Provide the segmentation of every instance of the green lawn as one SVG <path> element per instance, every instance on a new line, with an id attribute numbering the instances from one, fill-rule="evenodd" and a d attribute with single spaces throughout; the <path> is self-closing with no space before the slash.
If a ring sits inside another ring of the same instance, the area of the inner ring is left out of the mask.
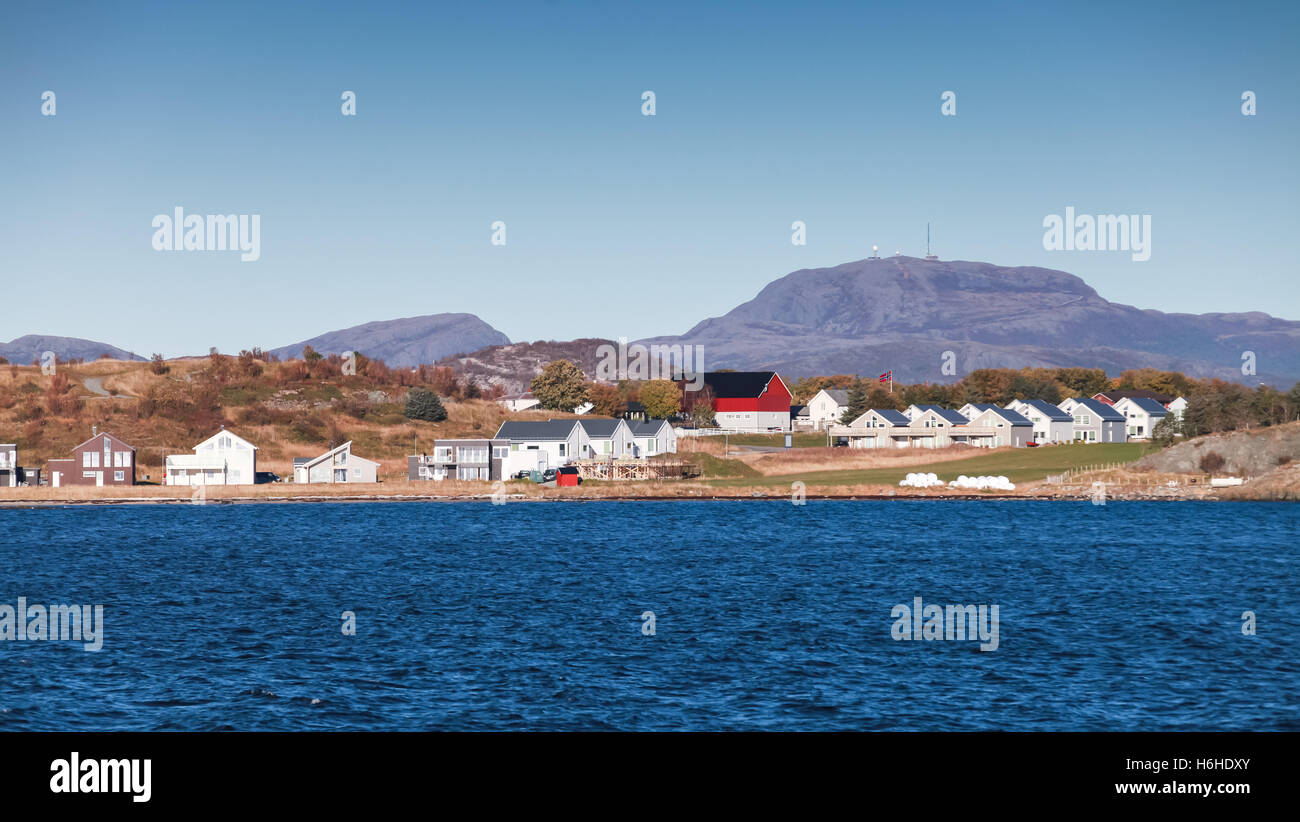
<path id="1" fill-rule="evenodd" d="M 822 471 L 770 476 L 760 479 L 740 477 L 707 481 L 712 486 L 787 485 L 796 479 L 811 485 L 897 484 L 907 473 L 933 472 L 943 481 L 951 481 L 960 476 L 1001 475 L 1016 483 L 1038 480 L 1071 469 L 1094 465 L 1131 462 L 1144 455 L 1150 446 L 1144 443 L 1112 443 L 1108 444 L 1068 445 L 1016 449 L 945 462 L 864 470 Z"/>
<path id="2" fill-rule="evenodd" d="M 780 433 L 773 434 L 737 434 L 728 436 L 728 444 L 733 445 L 784 447 L 784 434 Z M 827 436 L 825 432 L 798 432 L 793 434 L 792 446 L 797 448 L 808 447 L 828 447 Z"/>

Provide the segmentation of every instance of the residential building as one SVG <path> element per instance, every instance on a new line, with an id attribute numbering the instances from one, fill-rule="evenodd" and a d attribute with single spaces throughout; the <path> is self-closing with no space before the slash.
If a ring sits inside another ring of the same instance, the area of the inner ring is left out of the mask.
<path id="1" fill-rule="evenodd" d="M 812 427 L 817 430 L 823 430 L 830 425 L 837 425 L 841 423 L 841 418 L 848 407 L 848 389 L 821 389 L 808 403 L 808 417 Z"/>
<path id="2" fill-rule="evenodd" d="M 165 485 L 193 486 L 200 485 L 251 485 L 256 483 L 256 466 L 258 447 L 224 428 L 216 434 L 195 446 L 193 454 L 173 454 L 166 457 L 164 479 Z"/>
<path id="3" fill-rule="evenodd" d="M 930 419 L 930 427 L 937 427 L 941 421 L 949 426 L 965 424 L 968 420 L 965 416 L 956 410 L 948 409 L 936 404 L 913 404 L 902 412 L 914 424 L 928 413 L 932 415 Z"/>
<path id="4" fill-rule="evenodd" d="M 47 465 L 51 485 L 55 487 L 79 485 L 108 486 L 127 486 L 136 484 L 136 465 L 135 448 L 109 433 L 95 433 L 92 438 L 73 448 L 71 458 L 50 460 Z"/>
<path id="5" fill-rule="evenodd" d="M 715 415 L 715 424 L 720 428 L 743 432 L 789 431 L 791 427 L 790 407 L 791 392 L 774 370 L 748 372 L 706 372 L 702 377 L 708 392 L 690 390 L 690 379 L 684 379 L 679 383 L 683 388 L 683 410 L 689 412 L 694 403 L 704 396 L 711 396 Z"/>
<path id="6" fill-rule="evenodd" d="M 591 457 L 590 441 L 582 425 L 576 420 L 549 420 L 545 421 L 508 421 L 501 424 L 493 439 L 509 441 L 509 449 L 503 468 L 505 476 L 509 477 L 522 470 L 534 471 L 560 467 L 575 459 Z"/>
<path id="7" fill-rule="evenodd" d="M 1183 397 L 1177 397 L 1166 406 L 1168 410 L 1175 418 L 1181 422 L 1184 412 L 1188 405 L 1187 400 Z"/>
<path id="8" fill-rule="evenodd" d="M 1142 397 L 1125 397 L 1115 402 L 1113 409 L 1126 418 L 1126 431 L 1128 439 L 1149 439 L 1153 430 L 1170 412 L 1163 404 L 1153 399 Z"/>
<path id="9" fill-rule="evenodd" d="M 676 453 L 677 447 L 677 434 L 673 426 L 663 419 L 653 419 L 645 421 L 638 421 L 631 424 L 631 429 L 635 444 L 633 457 L 644 458 L 658 456 L 663 454 Z"/>
<path id="10" fill-rule="evenodd" d="M 624 419 L 597 418 L 580 420 L 579 424 L 583 429 L 586 435 L 591 457 L 601 459 L 620 459 L 634 456 L 634 442 L 632 430 Z"/>
<path id="11" fill-rule="evenodd" d="M 351 454 L 352 441 L 349 441 L 315 458 L 294 458 L 294 483 L 374 483 L 378 481 L 377 474 L 379 463 Z"/>
<path id="12" fill-rule="evenodd" d="M 801 405 L 792 405 L 790 409 L 792 430 L 810 430 L 814 427 L 811 422 L 809 410 L 807 404 Z"/>
<path id="13" fill-rule="evenodd" d="M 541 402 L 535 398 L 529 390 L 521 393 L 500 398 L 496 401 L 508 410 L 513 411 L 523 411 L 538 406 Z"/>
<path id="14" fill-rule="evenodd" d="M 622 415 L 624 419 L 629 421 L 630 424 L 635 421 L 645 421 L 650 419 L 643 404 L 638 401 L 627 401 L 626 408 Z"/>
<path id="15" fill-rule="evenodd" d="M 1150 399 L 1164 405 L 1172 401 L 1174 397 L 1155 391 L 1140 389 L 1112 389 L 1093 394 L 1091 398 L 1109 405 L 1114 406 L 1119 400 L 1127 398 L 1134 399 L 1141 398 Z"/>
<path id="16" fill-rule="evenodd" d="M 18 485 L 19 468 L 17 458 L 18 453 L 16 444 L 0 444 L 0 487 L 14 487 Z"/>
<path id="17" fill-rule="evenodd" d="M 440 481 L 446 479 L 492 481 L 508 478 L 505 468 L 510 452 L 510 440 L 503 438 L 471 438 L 467 439 L 435 439 L 432 455 L 426 454 L 408 456 L 408 479 L 413 480 L 427 480 Z"/>
<path id="18" fill-rule="evenodd" d="M 991 438 L 974 434 L 967 440 L 967 444 L 989 447 L 1024 447 L 1034 440 L 1034 427 L 1032 422 L 1017 411 L 994 405 L 983 410 L 969 421 L 967 425 L 970 432 L 983 428 L 992 428 L 995 432 Z M 954 437 L 960 437 L 960 427 L 953 430 Z"/>
<path id="19" fill-rule="evenodd" d="M 1109 405 L 1097 399 L 1080 397 L 1064 400 L 1059 407 L 1072 416 L 1072 428 L 1071 437 L 1073 441 L 1091 443 L 1126 442 L 1126 418 Z"/>
<path id="20" fill-rule="evenodd" d="M 1033 427 L 1033 441 L 1041 445 L 1070 442 L 1073 437 L 1073 417 L 1059 407 L 1041 399 L 1014 400 L 1006 407 L 1017 412 L 1030 421 Z"/>

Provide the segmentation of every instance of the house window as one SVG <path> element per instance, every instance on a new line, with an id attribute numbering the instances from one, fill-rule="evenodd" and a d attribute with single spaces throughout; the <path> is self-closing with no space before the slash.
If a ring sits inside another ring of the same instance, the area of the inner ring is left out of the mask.
<path id="1" fill-rule="evenodd" d="M 567 456 L 567 443 L 560 443 L 558 452 L 559 456 Z"/>
<path id="2" fill-rule="evenodd" d="M 508 457 L 509 447 L 494 447 L 493 451 L 495 459 L 505 459 Z"/>
<path id="3" fill-rule="evenodd" d="M 353 475 L 354 479 L 361 479 L 361 468 L 357 467 L 353 469 Z"/>
<path id="4" fill-rule="evenodd" d="M 123 482 L 125 478 L 124 471 L 115 471 L 114 476 L 115 481 L 119 482 Z"/>
<path id="5" fill-rule="evenodd" d="M 97 457 L 97 452 L 83 452 L 83 468 L 88 467 L 92 467 L 92 456 Z"/>

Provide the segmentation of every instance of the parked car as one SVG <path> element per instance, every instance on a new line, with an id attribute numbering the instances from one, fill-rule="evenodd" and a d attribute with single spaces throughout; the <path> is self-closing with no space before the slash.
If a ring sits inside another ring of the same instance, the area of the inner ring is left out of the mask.
<path id="1" fill-rule="evenodd" d="M 273 472 L 259 471 L 255 473 L 255 484 L 262 484 L 282 482 L 282 478 Z"/>
<path id="2" fill-rule="evenodd" d="M 528 479 L 532 472 L 528 469 L 522 469 L 514 473 L 512 476 L 513 479 Z"/>
<path id="3" fill-rule="evenodd" d="M 557 477 L 557 470 L 553 468 L 545 470 L 542 474 L 542 482 L 548 482 L 555 481 Z"/>

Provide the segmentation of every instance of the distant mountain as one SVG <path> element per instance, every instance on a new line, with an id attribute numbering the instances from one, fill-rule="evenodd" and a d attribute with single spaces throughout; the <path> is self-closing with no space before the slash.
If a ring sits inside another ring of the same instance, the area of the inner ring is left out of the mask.
<path id="1" fill-rule="evenodd" d="M 554 360 L 566 359 L 578 366 L 589 379 L 594 378 L 597 361 L 597 348 L 603 344 L 614 344 L 610 340 L 587 338 L 564 342 L 548 341 L 524 342 L 492 346 L 465 355 L 445 358 L 436 364 L 452 368 L 482 386 L 500 385 L 508 395 L 526 391 L 533 378 L 540 373 L 544 365 Z"/>
<path id="2" fill-rule="evenodd" d="M 370 323 L 326 333 L 302 342 L 275 349 L 271 352 L 284 359 L 301 357 L 304 347 L 309 345 L 322 355 L 341 354 L 348 351 L 355 351 L 394 367 L 407 367 L 433 363 L 450 355 L 469 352 L 493 345 L 509 344 L 509 338 L 473 314 L 461 313 L 445 313 Z"/>
<path id="3" fill-rule="evenodd" d="M 127 360 L 144 360 L 145 358 L 107 344 L 84 339 L 55 336 L 37 335 L 27 335 L 15 339 L 8 343 L 0 343 L 0 356 L 15 364 L 28 365 L 40 359 L 44 351 L 52 351 L 60 362 L 77 359 L 92 361 L 107 353 L 112 359 Z"/>
<path id="4" fill-rule="evenodd" d="M 872 376 L 893 369 L 896 381 L 952 381 L 980 367 L 1101 367 L 1114 377 L 1127 368 L 1151 367 L 1252 384 L 1263 382 L 1290 387 L 1300 376 L 1300 324 L 1259 313 L 1169 314 L 1108 302 L 1079 278 L 1066 272 L 1034 267 L 1006 267 L 980 262 L 926 260 L 902 256 L 857 261 L 830 268 L 798 270 L 765 286 L 756 297 L 723 316 L 704 320 L 682 335 L 639 341 L 645 343 L 702 345 L 706 368 L 773 369 L 790 376 L 853 373 Z M 1254 352 L 1257 375 L 1242 375 L 1243 352 Z M 943 374 L 944 353 L 951 351 L 956 374 Z"/>

